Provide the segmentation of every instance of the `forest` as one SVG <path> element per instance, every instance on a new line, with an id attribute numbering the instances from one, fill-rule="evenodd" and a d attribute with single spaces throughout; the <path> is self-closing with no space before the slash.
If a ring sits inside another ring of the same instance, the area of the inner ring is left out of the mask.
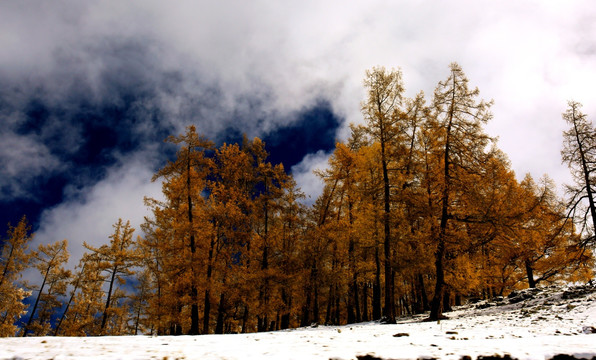
<path id="1" fill-rule="evenodd" d="M 182 134 L 165 139 L 177 147 L 176 156 L 155 173 L 152 180 L 162 184 L 163 199 L 145 198 L 148 213 L 140 229 L 134 229 L 127 220 L 115 219 L 114 231 L 99 248 L 85 244 L 87 250 L 74 269 L 67 269 L 68 243 L 64 240 L 30 249 L 33 234 L 25 216 L 16 226 L 9 226 L 0 255 L 0 336 L 183 335 L 238 333 L 269 331 L 321 324 L 344 324 L 375 320 L 392 324 L 402 315 L 428 313 L 428 320 L 441 320 L 452 307 L 472 300 L 504 296 L 517 289 L 542 286 L 558 282 L 588 282 L 593 278 L 596 213 L 594 200 L 596 161 L 596 130 L 576 102 L 570 101 L 561 119 L 567 124 L 560 160 L 569 166 L 574 181 L 561 196 L 548 176 L 535 180 L 528 174 L 519 182 L 506 156 L 482 127 L 492 118 L 490 101 L 481 100 L 479 90 L 471 86 L 459 64 L 451 63 L 446 79 L 439 82 L 430 98 L 420 91 L 414 98 L 406 98 L 401 70 L 376 67 L 367 71 L 363 82 L 367 97 L 361 102 L 362 124 L 352 124 L 349 139 L 337 143 L 326 169 L 317 172 L 325 188 L 311 206 L 305 205 L 305 196 L 282 164 L 270 164 L 265 143 L 258 138 L 217 146 L 191 126 Z M 27 284 L 23 275 L 31 270 L 39 274 L 41 285 Z"/>

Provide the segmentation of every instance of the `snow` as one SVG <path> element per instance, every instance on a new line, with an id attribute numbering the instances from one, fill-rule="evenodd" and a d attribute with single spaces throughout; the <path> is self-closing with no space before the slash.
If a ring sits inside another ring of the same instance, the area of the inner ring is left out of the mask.
<path id="1" fill-rule="evenodd" d="M 461 359 L 464 355 L 476 360 L 479 356 L 506 355 L 519 359 L 550 359 L 560 353 L 590 359 L 596 355 L 596 288 L 585 286 L 565 289 L 552 287 L 539 290 L 528 290 L 516 293 L 513 297 L 463 306 L 448 314 L 450 319 L 437 322 L 424 322 L 422 316 L 403 318 L 391 325 L 372 322 L 341 326 L 322 326 L 275 332 L 247 334 L 191 336 L 136 336 L 79 338 L 58 337 L 0 338 L 0 359 L 169 359 L 354 359 L 368 355 L 368 359 L 418 359 L 422 358 Z"/>

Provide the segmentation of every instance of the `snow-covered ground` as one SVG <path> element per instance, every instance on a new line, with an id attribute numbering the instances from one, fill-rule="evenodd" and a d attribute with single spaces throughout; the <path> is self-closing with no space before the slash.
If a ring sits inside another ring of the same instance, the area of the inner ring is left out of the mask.
<path id="1" fill-rule="evenodd" d="M 565 289 L 551 287 L 537 291 L 525 290 L 512 297 L 460 307 L 449 313 L 450 319 L 439 322 L 423 322 L 421 317 L 402 319 L 393 325 L 385 325 L 374 322 L 342 326 L 320 326 L 285 331 L 253 334 L 161 337 L 139 336 L 76 338 L 39 337 L 35 338 L 0 338 L 0 359 L 169 359 L 417 359 L 421 358 L 460 359 L 466 355 L 475 360 L 480 356 L 505 355 L 519 359 L 550 359 L 559 353 L 592 360 L 596 355 L 596 288 L 585 286 Z"/>

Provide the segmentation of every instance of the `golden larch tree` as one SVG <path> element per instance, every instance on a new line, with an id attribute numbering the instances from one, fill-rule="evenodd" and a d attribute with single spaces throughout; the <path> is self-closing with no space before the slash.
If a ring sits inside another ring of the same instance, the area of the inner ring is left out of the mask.
<path id="1" fill-rule="evenodd" d="M 20 283 L 22 272 L 28 267 L 32 254 L 29 250 L 29 244 L 33 238 L 26 217 L 23 217 L 16 227 L 8 225 L 7 238 L 4 240 L 0 255 L 0 336 L 14 336 L 18 329 L 16 323 L 26 312 L 23 301 L 30 293 L 25 290 L 24 284 Z"/>

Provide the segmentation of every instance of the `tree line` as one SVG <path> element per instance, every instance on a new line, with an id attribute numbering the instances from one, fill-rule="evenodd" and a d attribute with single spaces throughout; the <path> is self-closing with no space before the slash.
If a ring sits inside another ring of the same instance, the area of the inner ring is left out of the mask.
<path id="1" fill-rule="evenodd" d="M 459 64 L 452 63 L 446 80 L 439 82 L 430 100 L 421 92 L 413 98 L 406 98 L 401 71 L 378 67 L 367 71 L 364 81 L 367 97 L 362 103 L 363 124 L 351 126 L 349 139 L 337 143 L 326 170 L 317 172 L 325 187 L 311 207 L 304 204 L 305 196 L 281 164 L 270 164 L 264 142 L 244 137 L 242 144 L 224 144 L 218 147 L 190 125 L 183 134 L 165 139 L 178 147 L 177 156 L 156 173 L 152 180 L 162 182 L 163 199 L 144 199 L 150 211 L 141 227 L 142 235 L 134 239 L 131 223 L 118 219 L 108 243 L 96 248 L 90 245 L 75 269 L 67 270 L 67 240 L 28 249 L 33 236 L 25 218 L 15 227 L 10 226 L 0 257 L 0 336 L 54 335 L 197 334 L 266 331 L 321 324 L 341 324 L 375 320 L 393 324 L 400 315 L 428 312 L 430 321 L 441 319 L 450 308 L 469 299 L 504 296 L 516 289 L 561 281 L 589 281 L 592 277 L 596 221 L 593 173 L 596 169 L 596 131 L 575 101 L 562 116 L 570 128 L 564 134 L 562 161 L 568 164 L 576 183 L 567 186 L 565 200 L 558 197 L 553 183 L 547 176 L 537 181 L 528 175 L 518 182 L 507 158 L 482 127 L 492 118 L 491 103 L 480 99 L 478 89 L 471 87 Z M 24 272 L 32 269 L 42 275 L 42 285 L 32 286 L 21 279 Z"/>

